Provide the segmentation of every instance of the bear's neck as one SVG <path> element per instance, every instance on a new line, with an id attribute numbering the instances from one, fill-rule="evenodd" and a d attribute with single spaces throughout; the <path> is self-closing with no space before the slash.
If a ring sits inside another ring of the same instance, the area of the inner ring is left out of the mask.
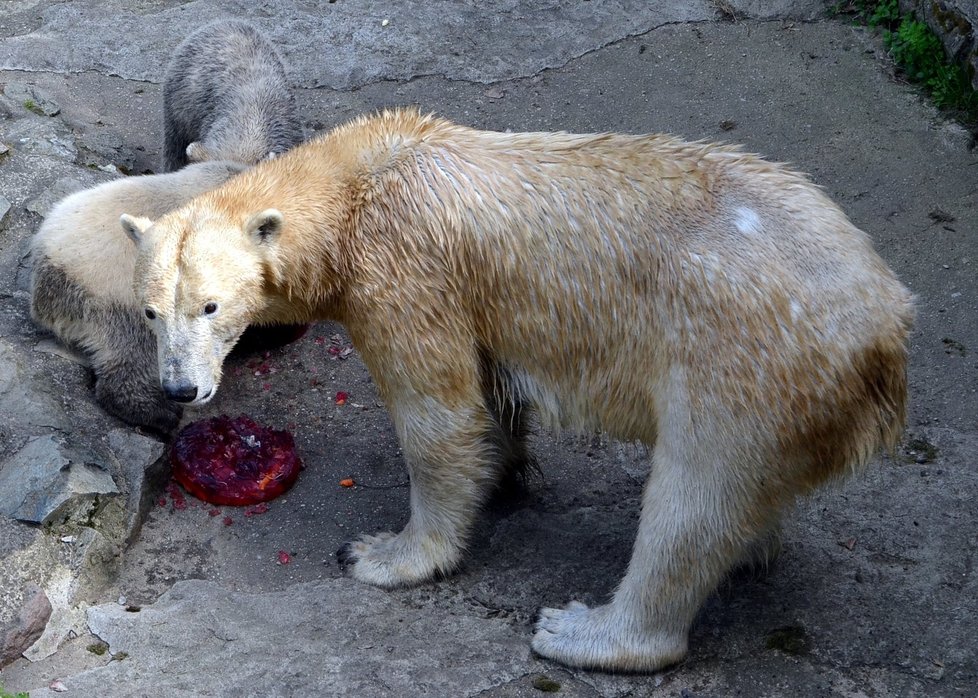
<path id="1" fill-rule="evenodd" d="M 265 278 L 266 304 L 255 321 L 269 323 L 298 323 L 337 318 L 345 278 L 337 231 L 346 214 L 337 191 L 337 178 L 324 171 L 323 163 L 308 155 L 303 158 L 284 157 L 256 166 L 231 182 L 221 193 L 215 192 L 215 203 L 233 219 L 244 220 L 266 209 L 278 209 L 284 220 L 283 228 L 268 245 Z"/>

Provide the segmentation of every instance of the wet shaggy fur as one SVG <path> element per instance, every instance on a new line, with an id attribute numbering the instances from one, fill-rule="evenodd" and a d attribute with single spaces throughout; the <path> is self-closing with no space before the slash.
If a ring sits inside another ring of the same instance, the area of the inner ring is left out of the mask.
<path id="1" fill-rule="evenodd" d="M 31 312 L 33 319 L 67 345 L 82 351 L 90 360 L 96 379 L 95 389 L 97 402 L 107 411 L 126 422 L 164 432 L 172 430 L 180 419 L 181 407 L 165 399 L 159 384 L 155 336 L 142 319 L 132 286 L 136 252 L 118 223 L 123 211 L 140 210 L 146 215 L 161 215 L 245 169 L 237 163 L 215 162 L 194 165 L 172 174 L 121 178 L 68 196 L 52 210 L 32 240 Z"/>
<path id="2" fill-rule="evenodd" d="M 225 348 L 250 322 L 338 320 L 346 325 L 391 412 L 411 478 L 411 516 L 403 532 L 359 537 L 340 554 L 355 578 L 384 587 L 417 584 L 458 566 L 475 517 L 508 459 L 525 453 L 525 410 L 556 429 L 603 433 L 652 446 L 652 464 L 630 565 L 609 604 L 592 608 L 577 603 L 542 610 L 531 644 L 538 654 L 571 665 L 611 670 L 652 671 L 683 658 L 691 623 L 702 602 L 737 562 L 777 548 L 775 532 L 783 507 L 815 486 L 858 470 L 882 448 L 895 448 L 905 422 L 907 339 L 913 316 L 912 297 L 841 210 L 802 175 L 732 147 L 647 135 L 483 132 L 405 110 L 358 119 L 258 167 L 157 221 L 131 221 L 130 232 L 139 245 L 136 280 L 141 302 L 153 310 L 167 375 L 212 395 L 219 382 Z"/>
<path id="3" fill-rule="evenodd" d="M 286 151 L 302 140 L 302 130 L 282 59 L 272 44 L 253 26 L 243 21 L 224 19 L 207 24 L 186 38 L 175 51 L 167 69 L 163 91 L 164 117 L 164 171 L 174 171 L 191 161 L 214 160 L 231 160 L 249 164 Z"/>

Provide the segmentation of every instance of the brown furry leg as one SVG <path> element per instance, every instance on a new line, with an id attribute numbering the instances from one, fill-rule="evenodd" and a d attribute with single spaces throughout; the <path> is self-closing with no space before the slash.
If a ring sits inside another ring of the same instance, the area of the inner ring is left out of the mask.
<path id="1" fill-rule="evenodd" d="M 495 488 L 501 497 L 515 497 L 526 491 L 530 479 L 541 472 L 536 459 L 528 449 L 527 439 L 532 419 L 532 407 L 522 403 L 513 404 L 509 403 L 490 410 L 498 426 L 492 438 L 498 449 L 498 479 Z"/>
<path id="2" fill-rule="evenodd" d="M 782 534 L 780 518 L 774 518 L 762 532 L 753 539 L 747 546 L 742 557 L 731 570 L 730 577 L 737 579 L 762 579 L 771 571 L 782 551 Z"/>
<path id="3" fill-rule="evenodd" d="M 486 356 L 482 359 L 482 390 L 485 402 L 496 426 L 493 431 L 492 440 L 498 449 L 499 479 L 497 486 L 499 492 L 504 495 L 518 494 L 533 473 L 539 473 L 539 467 L 527 444 L 533 412 L 530 405 L 521 400 L 506 371 Z"/>
<path id="4" fill-rule="evenodd" d="M 64 270 L 42 255 L 34 260 L 31 294 L 31 313 L 36 322 L 52 331 L 62 342 L 85 353 L 90 359 L 96 378 L 95 392 L 97 401 L 104 410 L 129 424 L 146 427 L 167 434 L 176 427 L 182 413 L 181 407 L 165 399 L 159 384 L 155 336 L 133 309 L 119 306 L 107 306 L 67 276 Z"/>

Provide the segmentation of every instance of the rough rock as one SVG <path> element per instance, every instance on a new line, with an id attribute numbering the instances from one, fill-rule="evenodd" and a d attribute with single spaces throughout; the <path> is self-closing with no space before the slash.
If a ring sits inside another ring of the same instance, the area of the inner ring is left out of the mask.
<path id="1" fill-rule="evenodd" d="M 301 86 L 348 90 L 382 80 L 403 80 L 422 74 L 485 83 L 533 75 L 544 69 L 558 67 L 624 35 L 638 34 L 668 23 L 713 19 L 715 4 L 706 0 L 660 3 L 629 1 L 554 4 L 548 0 L 506 0 L 489 4 L 433 0 L 396 5 L 376 0 L 356 3 L 267 3 L 251 17 L 277 44 L 284 46 L 292 79 Z M 112 23 L 105 23 L 98 0 L 86 0 L 64 7 L 56 5 L 42 9 L 37 30 L 5 40 L 0 57 L 0 69 L 15 70 L 42 63 L 48 70 L 72 73 L 87 70 L 93 64 L 111 74 L 134 80 L 161 82 L 164 64 L 180 40 L 201 24 L 224 14 L 221 0 L 201 0 L 162 8 L 154 14 L 119 6 Z M 99 36 L 99 42 L 72 43 L 72 52 L 62 49 L 78 33 Z M 472 37 L 492 34 L 494 42 L 472 41 Z"/>
<path id="2" fill-rule="evenodd" d="M 16 121 L 7 131 L 6 137 L 13 147 L 28 154 L 49 156 L 73 162 L 77 155 L 77 148 L 72 137 L 64 126 L 53 120 L 34 118 L 27 118 Z"/>
<path id="3" fill-rule="evenodd" d="M 65 347 L 44 351 L 53 342 L 31 324 L 28 309 L 28 239 L 54 204 L 68 194 L 118 176 L 114 163 L 125 159 L 119 136 L 108 133 L 83 132 L 85 166 L 78 166 L 78 134 L 59 112 L 60 106 L 46 88 L 9 80 L 0 98 L 4 145 L 0 157 L 0 181 L 3 189 L 0 264 L 7 272 L 0 277 L 0 628 L 13 634 L 5 660 L 22 653 L 36 660 L 52 654 L 65 640 L 83 630 L 85 604 L 109 582 L 118 566 L 120 551 L 136 536 L 166 469 L 159 440 L 124 428 L 95 405 L 86 367 L 63 357 L 72 355 Z M 41 597 L 28 589 L 40 589 L 51 608 L 43 628 L 36 620 Z M 29 100 L 37 109 L 23 108 Z"/>
<path id="4" fill-rule="evenodd" d="M 150 173 L 145 171 L 137 171 L 137 164 L 138 154 L 132 145 L 125 142 L 120 134 L 114 131 L 99 130 L 80 134 L 76 141 L 79 151 L 78 164 L 86 167 L 99 169 L 104 172 L 118 176 L 119 174 L 134 175 Z"/>
<path id="5" fill-rule="evenodd" d="M 0 612 L 0 638 L 2 642 L 0 666 L 16 659 L 31 643 L 25 643 L 25 638 L 29 636 L 36 640 L 34 629 L 41 624 L 37 620 L 43 603 L 37 596 L 37 589 L 43 589 L 45 581 L 51 577 L 59 567 L 60 543 L 52 536 L 47 535 L 39 529 L 22 524 L 0 515 Z M 32 619 L 25 625 L 25 618 Z"/>
<path id="6" fill-rule="evenodd" d="M 723 2 L 714 2 L 720 12 L 730 12 L 733 16 L 724 18 L 746 18 L 766 20 L 780 19 L 785 20 L 800 20 L 809 21 L 824 17 L 828 8 L 836 3 L 824 0 L 727 0 Z"/>
<path id="7" fill-rule="evenodd" d="M 170 471 L 169 462 L 163 457 L 165 449 L 163 444 L 157 440 L 128 429 L 114 429 L 108 433 L 108 447 L 125 477 L 127 496 L 124 509 L 126 518 L 126 543 L 130 542 L 138 533 L 144 519 L 154 502 L 155 496 L 160 490 Z"/>
<path id="8" fill-rule="evenodd" d="M 89 608 L 88 625 L 93 634 L 109 644 L 109 656 L 124 653 L 125 657 L 75 676 L 61 678 L 72 695 L 95 695 L 110 688 L 116 698 L 154 694 L 166 695 L 299 695 L 313 685 L 343 687 L 336 695 L 375 696 L 393 688 L 411 686 L 416 695 L 471 695 L 505 684 L 525 674 L 531 651 L 521 634 L 505 621 L 458 615 L 451 611 L 408 607 L 380 590 L 366 588 L 346 578 L 318 584 L 302 584 L 269 596 L 230 592 L 212 583 L 197 581 L 179 582 L 155 604 L 134 612 L 115 602 Z M 191 677 L 182 669 L 189 665 L 200 666 L 202 662 L 209 666 Z M 30 693 L 39 697 L 54 694 L 42 689 Z M 279 657 L 270 670 L 266 657 Z"/>
<path id="9" fill-rule="evenodd" d="M 7 84 L 3 91 L 8 98 L 22 106 L 26 110 L 36 114 L 51 117 L 58 115 L 62 108 L 53 100 L 48 97 L 44 92 L 33 86 L 22 83 L 16 82 Z"/>
<path id="10" fill-rule="evenodd" d="M 31 584 L 26 591 L 26 599 L 15 622 L 6 627 L 0 624 L 0 667 L 4 666 L 18 658 L 41 636 L 51 615 L 52 607 L 44 591 L 35 584 Z"/>
<path id="11" fill-rule="evenodd" d="M 4 418 L 4 424 L 9 429 L 32 435 L 41 432 L 43 427 L 63 431 L 68 427 L 68 420 L 60 403 L 53 393 L 54 389 L 44 381 L 39 380 L 23 351 L 13 343 L 0 338 L 0 413 Z M 26 436 L 22 435 L 19 439 L 13 439 L 7 444 L 0 444 L 12 449 L 16 441 L 26 442 Z M 5 454 L 0 450 L 0 459 L 13 454 L 12 450 Z"/>
<path id="12" fill-rule="evenodd" d="M 109 472 L 93 463 L 94 457 L 67 447 L 49 435 L 32 439 L 12 457 L 0 464 L 0 514 L 28 523 L 48 524 L 54 521 L 84 521 L 90 518 L 98 507 L 101 496 L 118 494 L 119 490 Z"/>

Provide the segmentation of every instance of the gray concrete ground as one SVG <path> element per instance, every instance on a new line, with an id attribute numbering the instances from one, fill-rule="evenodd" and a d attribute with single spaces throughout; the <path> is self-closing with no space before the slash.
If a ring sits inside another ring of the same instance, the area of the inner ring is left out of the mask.
<path id="1" fill-rule="evenodd" d="M 54 609 L 42 640 L 0 673 L 5 689 L 84 696 L 534 696 L 554 689 L 566 696 L 971 696 L 978 693 L 978 475 L 974 466 L 978 435 L 978 285 L 978 163 L 968 132 L 943 118 L 892 74 L 877 38 L 841 18 L 826 18 L 827 2 L 611 2 L 304 2 L 15 0 L 0 6 L 0 129 L 0 193 L 10 204 L 0 227 L 0 478 L 34 448 L 111 473 L 118 493 L 89 492 L 71 515 L 51 516 L 43 528 L 0 516 L 0 609 L 27 609 L 41 587 Z M 919 298 L 919 318 L 912 340 L 910 424 L 904 447 L 857 478 L 799 503 L 786 527 L 784 554 L 764 577 L 731 579 L 709 600 L 694 627 L 688 659 L 655 676 L 619 676 L 566 669 L 532 656 L 528 643 L 537 606 L 606 599 L 628 560 L 647 457 L 636 448 L 594 439 L 534 437 L 544 474 L 519 495 L 488 508 L 462 570 L 452 578 L 413 589 L 386 593 L 343 578 L 332 553 L 355 533 L 399 528 L 407 518 L 407 480 L 388 418 L 357 355 L 336 357 L 349 344 L 340 326 L 315 325 L 302 341 L 268 354 L 233 359 L 219 397 L 194 417 L 246 413 L 274 426 L 294 429 L 306 468 L 294 489 L 261 513 L 213 508 L 154 489 L 159 450 L 156 441 L 104 416 L 94 405 L 86 370 L 54 352 L 26 315 L 24 245 L 50 204 L 66 192 L 111 176 L 97 170 L 155 171 L 161 150 L 160 87 L 163 61 L 182 36 L 205 20 L 244 13 L 266 30 L 290 61 L 303 117 L 311 133 L 380 106 L 414 104 L 474 126 L 494 129 L 650 132 L 733 141 L 809 172 L 876 242 L 882 254 Z M 338 390 L 351 394 L 346 406 L 333 404 Z"/>

